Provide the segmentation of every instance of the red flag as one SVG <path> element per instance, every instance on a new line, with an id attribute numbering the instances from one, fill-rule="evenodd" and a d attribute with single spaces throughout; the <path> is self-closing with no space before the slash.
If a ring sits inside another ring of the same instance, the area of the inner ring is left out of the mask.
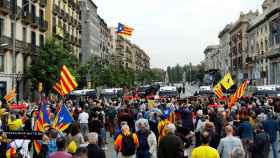
<path id="1" fill-rule="evenodd" d="M 243 84 L 240 85 L 240 86 L 236 91 L 230 98 L 229 107 L 230 108 L 237 102 L 239 98 L 243 96 L 248 85 L 249 84 L 249 80 L 245 80 Z"/>

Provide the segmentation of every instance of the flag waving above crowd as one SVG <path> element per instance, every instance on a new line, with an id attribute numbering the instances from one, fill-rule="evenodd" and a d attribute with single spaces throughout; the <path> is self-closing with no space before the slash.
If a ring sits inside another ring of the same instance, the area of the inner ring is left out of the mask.
<path id="1" fill-rule="evenodd" d="M 224 77 L 218 84 L 213 87 L 214 92 L 215 94 L 219 99 L 223 97 L 224 96 L 223 93 L 223 88 L 227 90 L 227 89 L 231 88 L 234 84 L 234 82 L 232 78 L 230 73 L 227 73 Z"/>
<path id="2" fill-rule="evenodd" d="M 122 35 L 129 37 L 131 37 L 134 30 L 133 28 L 128 26 L 121 23 L 118 23 L 117 31 L 116 29 L 117 34 Z"/>
<path id="3" fill-rule="evenodd" d="M 73 76 L 65 65 L 63 65 L 61 69 L 60 76 L 60 78 L 57 82 L 53 87 L 53 88 L 56 92 L 62 96 L 64 96 L 68 94 L 75 89 L 78 85 L 76 81 L 74 76 Z"/>

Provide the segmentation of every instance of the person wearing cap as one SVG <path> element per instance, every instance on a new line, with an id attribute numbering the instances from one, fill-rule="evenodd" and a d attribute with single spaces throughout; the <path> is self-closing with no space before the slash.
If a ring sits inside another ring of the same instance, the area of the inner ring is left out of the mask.
<path id="1" fill-rule="evenodd" d="M 159 158 L 173 158 L 176 154 L 176 157 L 183 157 L 184 153 L 184 146 L 182 141 L 179 137 L 175 135 L 176 129 L 175 125 L 170 123 L 170 124 L 167 125 L 164 130 L 166 135 L 161 138 L 159 142 L 159 149 L 158 147 L 159 153 Z"/>

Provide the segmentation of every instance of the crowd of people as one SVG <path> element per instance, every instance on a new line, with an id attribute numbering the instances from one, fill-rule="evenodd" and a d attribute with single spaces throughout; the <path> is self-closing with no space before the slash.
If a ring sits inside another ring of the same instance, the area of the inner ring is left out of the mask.
<path id="1" fill-rule="evenodd" d="M 190 98 L 185 99 L 171 98 L 159 99 L 153 100 L 139 99 L 123 102 L 121 99 L 111 100 L 104 99 L 96 100 L 88 98 L 79 101 L 70 99 L 63 101 L 65 102 L 49 99 L 37 105 L 29 105 L 27 110 L 15 110 L 9 109 L 7 104 L 2 104 L 0 111 L 0 137 L 1 147 L 0 158 L 19 157 L 58 158 L 106 158 L 105 150 L 108 150 L 108 145 L 112 141 L 105 138 L 112 138 L 116 157 L 121 158 L 182 158 L 186 157 L 199 158 L 269 158 L 271 154 L 273 158 L 279 158 L 278 138 L 280 111 L 280 99 L 267 97 L 244 97 L 237 102 L 235 106 L 228 108 L 226 101 L 218 101 L 212 98 L 204 98 L 196 97 L 196 99 Z M 46 124 L 42 139 L 38 141 L 41 147 L 40 152 L 36 152 L 35 148 L 34 141 L 22 141 L 18 144 L 19 140 L 14 140 L 7 138 L 6 131 L 29 131 L 34 129 L 34 123 L 43 105 L 48 109 L 48 116 L 50 120 L 50 125 Z M 66 106 L 74 120 L 64 132 L 56 128 L 51 125 L 55 120 L 55 116 L 62 104 Z"/>

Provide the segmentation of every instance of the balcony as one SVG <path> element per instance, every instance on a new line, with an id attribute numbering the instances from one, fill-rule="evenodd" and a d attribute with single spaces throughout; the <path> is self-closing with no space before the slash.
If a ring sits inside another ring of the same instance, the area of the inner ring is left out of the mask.
<path id="1" fill-rule="evenodd" d="M 47 3 L 47 0 L 40 0 L 39 6 L 40 5 L 41 7 L 45 7 Z"/>
<path id="2" fill-rule="evenodd" d="M 28 24 L 32 23 L 32 18 L 30 12 L 26 11 L 25 10 L 22 14 L 22 22 L 26 24 Z"/>
<path id="3" fill-rule="evenodd" d="M 0 3 L 0 12 L 4 13 L 6 15 L 10 13 L 11 12 L 10 7 L 10 1 L 5 0 L 1 0 Z"/>
<path id="4" fill-rule="evenodd" d="M 58 6 L 56 5 L 54 5 L 53 10 L 54 15 L 58 15 L 60 12 L 60 10 Z"/>
<path id="5" fill-rule="evenodd" d="M 62 17 L 65 21 L 65 11 L 64 10 L 60 10 L 61 15 L 61 19 Z"/>
<path id="6" fill-rule="evenodd" d="M 70 17 L 68 13 L 65 13 L 65 18 L 68 23 L 70 22 Z"/>
<path id="7" fill-rule="evenodd" d="M 39 26 L 39 30 L 42 32 L 46 32 L 48 28 L 48 22 L 44 20 L 41 19 L 40 22 Z"/>
<path id="8" fill-rule="evenodd" d="M 37 17 L 34 15 L 31 16 L 32 22 L 31 23 L 31 27 L 36 28 L 39 26 L 39 17 Z"/>

